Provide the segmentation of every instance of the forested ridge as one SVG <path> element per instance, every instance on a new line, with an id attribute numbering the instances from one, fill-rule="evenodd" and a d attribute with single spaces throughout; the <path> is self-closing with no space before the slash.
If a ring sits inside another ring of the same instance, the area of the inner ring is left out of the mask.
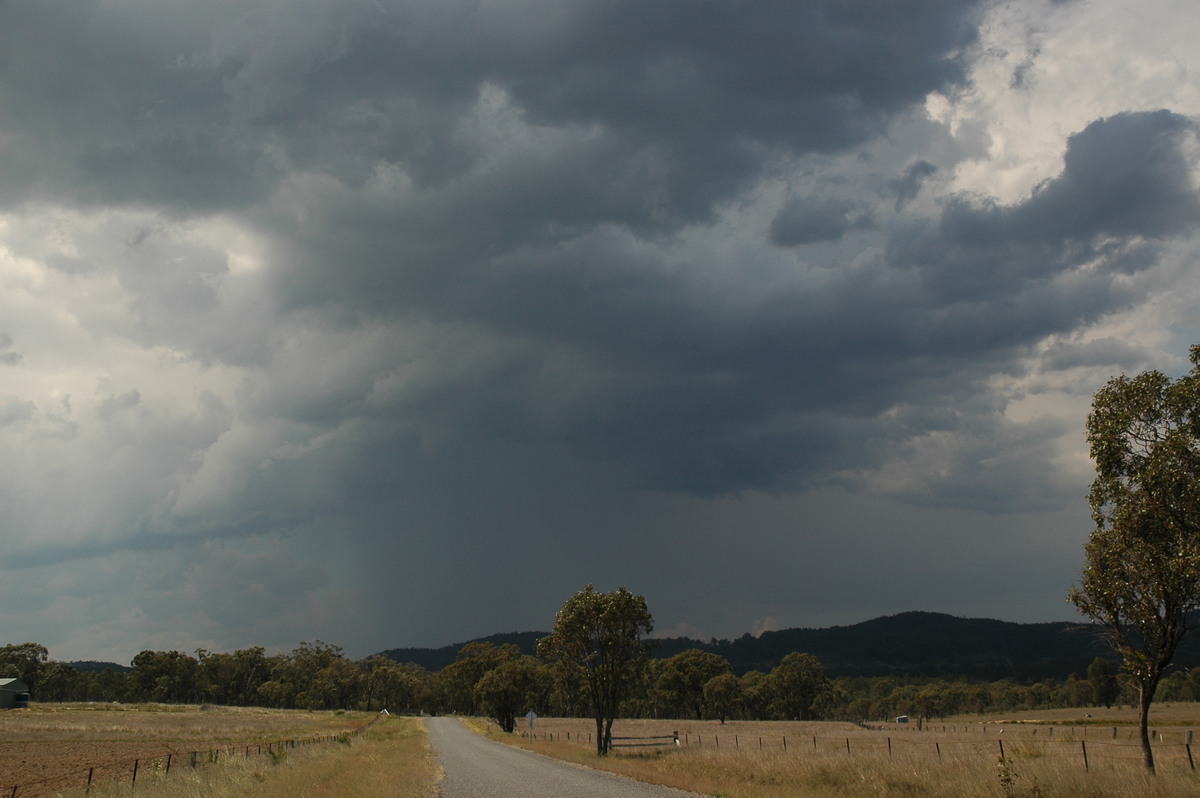
<path id="1" fill-rule="evenodd" d="M 737 676 L 755 670 L 765 671 L 777 666 L 787 653 L 804 652 L 817 656 L 831 676 L 869 676 L 960 677 L 989 680 L 1039 681 L 1050 678 L 1061 680 L 1086 669 L 1096 656 L 1113 657 L 1111 650 L 1086 624 L 1066 622 L 1024 624 L 988 619 L 962 618 L 945 614 L 916 611 L 881 617 L 852 625 L 821 628 L 797 628 L 744 635 L 732 640 L 669 638 L 653 640 L 653 657 L 662 660 L 692 648 L 721 655 Z M 536 641 L 547 633 L 534 631 L 504 633 L 437 648 L 397 648 L 381 652 L 393 660 L 419 664 L 428 670 L 440 670 L 453 662 L 459 650 L 469 642 L 516 645 L 524 654 L 533 654 Z M 1181 651 L 1182 662 L 1200 663 L 1200 635 L 1190 635 Z"/>
<path id="2" fill-rule="evenodd" d="M 1133 692 L 1093 634 L 1080 624 L 1016 624 L 927 613 L 905 613 L 845 627 L 787 630 L 706 642 L 677 638 L 652 641 L 655 653 L 622 710 L 623 716 L 779 719 L 794 718 L 869 721 L 901 716 L 936 717 L 963 712 L 988 712 L 1132 702 Z M 461 712 L 510 717 L 532 709 L 543 715 L 579 715 L 578 688 L 531 652 L 544 632 L 506 633 L 441 649 L 394 649 L 354 661 L 337 646 L 319 641 L 303 643 L 291 652 L 268 655 L 260 646 L 231 652 L 142 651 L 127 670 L 90 661 L 77 667 L 50 659 L 48 649 L 34 642 L 0 647 L 0 676 L 17 676 L 30 685 L 34 701 L 97 701 L 199 703 L 314 709 L 354 709 L 436 713 Z M 1163 700 L 1200 700 L 1200 662 L 1193 635 L 1161 689 Z"/>

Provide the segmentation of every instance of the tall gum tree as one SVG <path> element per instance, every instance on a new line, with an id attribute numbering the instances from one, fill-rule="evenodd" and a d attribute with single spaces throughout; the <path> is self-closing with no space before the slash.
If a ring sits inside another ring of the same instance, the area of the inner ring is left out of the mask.
<path id="1" fill-rule="evenodd" d="M 641 638 L 653 630 L 653 620 L 643 596 L 633 594 L 623 587 L 608 593 L 597 593 L 590 584 L 566 601 L 557 614 L 553 632 L 538 642 L 538 654 L 563 669 L 568 677 L 577 676 L 584 687 L 592 707 L 596 725 L 598 756 L 606 756 L 611 747 L 611 729 L 623 699 L 629 695 L 649 657 L 649 647 Z"/>
<path id="2" fill-rule="evenodd" d="M 1093 408 L 1087 420 L 1087 438 L 1097 473 L 1088 496 L 1096 526 L 1085 548 L 1085 562 L 1079 585 L 1069 596 L 1080 611 L 1097 622 L 1139 688 L 1139 726 L 1145 766 L 1153 773 L 1155 765 L 1148 732 L 1149 711 L 1156 691 L 1195 610 L 1200 608 L 1200 347 L 1190 348 L 1191 371 L 1174 381 L 1158 370 L 1113 378 L 1093 397 Z"/>

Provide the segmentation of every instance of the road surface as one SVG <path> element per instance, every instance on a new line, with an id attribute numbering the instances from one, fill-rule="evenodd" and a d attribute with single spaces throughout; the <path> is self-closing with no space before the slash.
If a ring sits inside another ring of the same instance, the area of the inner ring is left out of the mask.
<path id="1" fill-rule="evenodd" d="M 698 794 L 642 783 L 608 773 L 567 764 L 487 739 L 467 728 L 456 718 L 436 717 L 425 719 L 432 747 L 438 754 L 445 776 L 440 786 L 442 798 L 704 798 Z"/>

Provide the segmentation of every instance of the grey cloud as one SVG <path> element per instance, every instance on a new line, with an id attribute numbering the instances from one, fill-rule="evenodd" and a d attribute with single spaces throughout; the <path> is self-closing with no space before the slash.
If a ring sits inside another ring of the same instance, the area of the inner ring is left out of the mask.
<path id="1" fill-rule="evenodd" d="M 797 198 L 789 202 L 774 218 L 770 227 L 770 237 L 773 244 L 786 247 L 840 239 L 853 225 L 862 223 L 861 215 L 853 203 L 832 201 L 807 201 Z"/>
<path id="2" fill-rule="evenodd" d="M 1196 229 L 1192 120 L 1170 112 L 1122 114 L 1094 122 L 1069 139 L 1062 172 L 1017 203 L 934 193 L 964 159 L 985 156 L 988 112 L 961 100 L 986 3 L 955 0 L 724 3 L 716 0 L 439 2 L 119 3 L 16 0 L 0 4 L 0 206 L 15 219 L 51 207 L 79 220 L 61 240 L 45 226 L 4 239 L 15 261 L 51 268 L 47 285 L 104 287 L 120 306 L 97 308 L 64 296 L 81 351 L 109 357 L 73 384 L 78 412 L 57 394 L 0 398 L 0 430 L 26 448 L 29 466 L 0 481 L 6 523 L 28 533 L 4 551 L 9 567 L 54 567 L 75 559 L 175 562 L 138 596 L 183 587 L 149 614 L 160 632 L 177 622 L 243 629 L 271 640 L 271 626 L 391 644 L 544 623 L 564 596 L 588 581 L 661 585 L 668 604 L 731 571 L 762 574 L 729 623 L 820 605 L 871 548 L 874 583 L 904 571 L 930 577 L 940 543 L 967 540 L 1011 565 L 1026 557 L 1004 514 L 1068 506 L 1083 490 L 1053 466 L 1071 432 L 1056 422 L 1011 421 L 1005 384 L 1083 378 L 1053 372 L 1144 363 L 1136 342 L 1086 341 L 1089 325 L 1146 298 L 1146 274 Z M 926 97 L 939 91 L 966 120 L 957 128 L 925 114 Z M 16 326 L 0 343 L 0 360 L 43 352 Z M 260 600 L 265 616 L 239 622 L 238 602 Z M 1036 529 L 1058 533 L 1076 521 L 1064 510 Z M 853 610 L 910 597 L 896 587 Z M 965 555 L 961 572 L 1002 580 Z M 396 618 L 396 632 L 366 628 L 375 617 Z M 298 600 L 293 613 L 253 586 Z"/>
<path id="3" fill-rule="evenodd" d="M 22 361 L 23 357 L 22 353 L 15 351 L 11 351 L 14 345 L 14 341 L 10 334 L 0 333 L 0 365 L 6 365 L 13 366 L 18 364 Z"/>
<path id="4" fill-rule="evenodd" d="M 1062 175 L 1043 183 L 1028 200 L 1008 208 L 959 196 L 948 204 L 936 229 L 929 227 L 894 237 L 890 257 L 896 265 L 919 269 L 930 290 L 944 300 L 995 302 L 998 298 L 1020 294 L 1088 264 L 1100 265 L 1095 281 L 1111 273 L 1140 271 L 1156 261 L 1159 239 L 1191 231 L 1200 217 L 1200 197 L 1191 183 L 1186 140 L 1197 132 L 1193 120 L 1167 111 L 1123 114 L 1095 122 L 1069 139 Z"/>
<path id="5" fill-rule="evenodd" d="M 933 91 L 963 81 L 961 51 L 972 43 L 981 4 L 927 0 L 891 4 L 885 9 L 827 1 L 803 6 L 774 1 L 735 8 L 722 3 L 574 3 L 568 8 L 536 1 L 482 7 L 469 2 L 303 4 L 263 12 L 257 5 L 231 11 L 218 4 L 108 6 L 51 1 L 7 3 L 2 13 L 0 98 L 5 100 L 10 159 L 20 163 L 6 191 L 73 193 L 83 202 L 162 202 L 184 211 L 245 206 L 271 193 L 289 167 L 330 174 L 351 184 L 361 183 L 380 162 L 397 164 L 424 184 L 437 185 L 470 169 L 486 150 L 466 133 L 464 116 L 486 84 L 501 87 L 535 124 L 595 131 L 618 144 L 610 149 L 618 159 L 651 148 L 665 170 L 664 194 L 658 211 L 685 219 L 706 218 L 713 204 L 763 167 L 756 145 L 806 152 L 840 150 L 880 133 L 890 119 Z"/>
<path id="6" fill-rule="evenodd" d="M 1050 347 L 1043 359 L 1045 367 L 1053 371 L 1084 367 L 1109 366 L 1121 372 L 1134 372 L 1153 360 L 1145 347 L 1132 342 L 1111 338 L 1105 338 L 1085 343 L 1059 342 Z"/>
<path id="7" fill-rule="evenodd" d="M 938 167 L 920 158 L 908 166 L 900 177 L 889 182 L 889 187 L 896 196 L 895 207 L 898 211 L 916 197 L 926 179 L 936 173 Z"/>
<path id="8" fill-rule="evenodd" d="M 31 402 L 9 395 L 0 395 L 0 427 L 19 424 L 31 421 L 36 417 L 37 411 L 36 406 Z"/>

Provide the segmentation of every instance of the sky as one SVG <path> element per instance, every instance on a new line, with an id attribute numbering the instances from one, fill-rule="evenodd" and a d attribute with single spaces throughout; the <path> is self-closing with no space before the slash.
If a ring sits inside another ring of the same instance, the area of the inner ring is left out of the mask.
<path id="1" fill-rule="evenodd" d="M 1093 474 L 1082 430 L 1093 393 L 1114 375 L 1155 368 L 1177 376 L 1200 335 L 1200 5 L 1190 0 L 339 0 L 6 0 L 0 9 L 0 643 L 42 642 L 53 659 L 127 662 L 141 650 L 285 651 L 318 638 L 357 658 L 394 647 L 447 645 L 498 632 L 551 629 L 558 607 L 586 584 L 644 594 L 661 636 L 732 638 L 771 629 L 843 625 L 914 609 L 1030 623 L 1078 618 L 1067 602 L 1092 525 L 1085 495 Z"/>

